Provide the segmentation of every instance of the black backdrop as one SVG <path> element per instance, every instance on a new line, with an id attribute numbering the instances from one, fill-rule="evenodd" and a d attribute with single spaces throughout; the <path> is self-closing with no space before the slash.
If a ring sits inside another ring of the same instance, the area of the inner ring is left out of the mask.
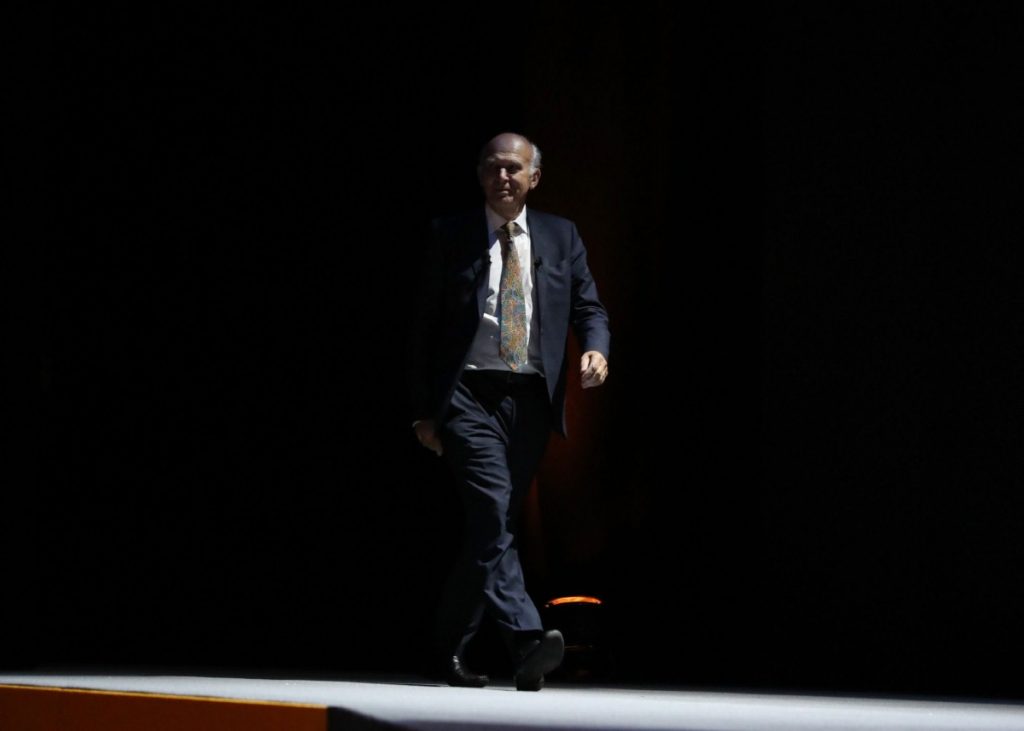
<path id="1" fill-rule="evenodd" d="M 1019 199 L 1018 14 L 1008 7 L 926 3 L 839 10 L 783 2 L 754 17 L 722 17 L 656 3 L 597 11 L 531 7 L 519 12 L 372 8 L 324 13 L 274 12 L 96 11 L 54 16 L 49 47 L 53 112 L 45 127 L 55 189 L 46 206 L 56 245 L 47 247 L 40 310 L 40 452 L 36 530 L 27 531 L 23 611 L 6 628 L 9 664 L 100 663 L 291 668 L 333 673 L 417 670 L 429 607 L 455 544 L 458 514 L 441 465 L 412 440 L 403 388 L 403 351 L 419 234 L 426 218 L 480 204 L 472 168 L 479 145 L 505 128 L 531 134 L 545 150 L 545 178 L 532 203 L 577 220 L 613 321 L 613 377 L 602 391 L 571 398 L 571 441 L 555 440 L 527 515 L 526 561 L 536 599 L 583 591 L 603 597 L 610 679 L 639 682 L 1019 697 L 1019 689 L 994 669 L 1020 652 L 1020 335 L 1016 207 Z"/>

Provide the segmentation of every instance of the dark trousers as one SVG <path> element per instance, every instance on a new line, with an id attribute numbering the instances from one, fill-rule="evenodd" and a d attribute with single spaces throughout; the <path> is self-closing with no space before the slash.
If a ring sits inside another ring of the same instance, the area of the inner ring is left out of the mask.
<path id="1" fill-rule="evenodd" d="M 485 614 L 493 618 L 507 643 L 513 648 L 517 633 L 532 633 L 543 629 L 539 613 L 526 591 L 517 548 L 517 521 L 525 496 L 543 455 L 549 436 L 550 403 L 543 378 L 493 371 L 465 371 L 456 389 L 441 433 L 444 455 L 452 469 L 465 512 L 464 541 L 459 559 L 444 588 L 438 610 L 437 639 L 442 652 L 461 654 L 477 631 Z"/>

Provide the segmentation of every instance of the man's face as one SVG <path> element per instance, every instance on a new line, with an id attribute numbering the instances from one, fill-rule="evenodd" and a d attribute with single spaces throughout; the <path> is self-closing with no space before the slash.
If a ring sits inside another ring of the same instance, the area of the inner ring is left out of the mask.
<path id="1" fill-rule="evenodd" d="M 492 209 L 508 218 L 513 218 L 522 210 L 528 193 L 539 183 L 540 170 L 530 171 L 533 154 L 532 147 L 520 138 L 509 135 L 501 135 L 491 142 L 480 169 L 479 178 L 487 202 Z"/>

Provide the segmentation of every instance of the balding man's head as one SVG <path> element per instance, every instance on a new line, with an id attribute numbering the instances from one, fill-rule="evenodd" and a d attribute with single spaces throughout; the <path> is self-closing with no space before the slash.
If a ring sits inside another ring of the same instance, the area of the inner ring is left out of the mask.
<path id="1" fill-rule="evenodd" d="M 502 133 L 490 140 L 481 151 L 478 167 L 478 176 L 488 204 L 493 210 L 509 220 L 515 219 L 525 205 L 527 194 L 540 183 L 540 149 L 525 137 L 514 133 Z"/>
<path id="2" fill-rule="evenodd" d="M 530 172 L 541 169 L 541 152 L 538 146 L 525 136 L 510 132 L 505 132 L 494 137 L 481 149 L 478 162 L 478 168 L 482 166 L 487 157 L 494 151 L 520 149 L 524 146 L 528 148 L 532 154 L 530 158 Z"/>

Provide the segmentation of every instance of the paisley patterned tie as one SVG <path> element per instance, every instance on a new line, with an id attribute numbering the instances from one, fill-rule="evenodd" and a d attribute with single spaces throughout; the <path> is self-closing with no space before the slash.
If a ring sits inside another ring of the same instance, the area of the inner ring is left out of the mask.
<path id="1" fill-rule="evenodd" d="M 499 354 L 512 370 L 518 370 L 527 364 L 527 350 L 526 311 L 522 272 L 519 259 L 513 241 L 517 225 L 510 221 L 501 227 L 499 236 L 502 250 L 502 271 L 499 286 L 500 326 L 500 339 Z"/>

